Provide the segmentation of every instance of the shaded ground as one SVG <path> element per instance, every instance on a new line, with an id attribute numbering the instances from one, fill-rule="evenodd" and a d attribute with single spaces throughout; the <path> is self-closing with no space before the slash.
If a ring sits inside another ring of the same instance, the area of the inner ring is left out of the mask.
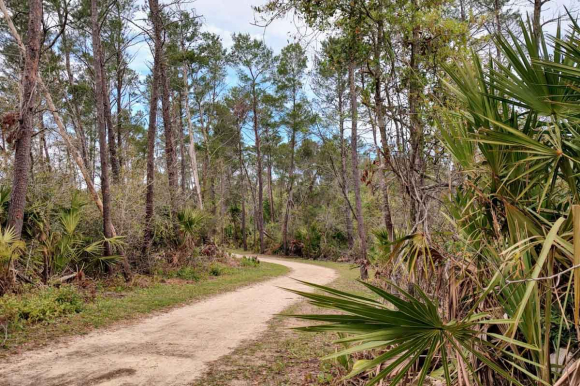
<path id="1" fill-rule="evenodd" d="M 334 269 L 284 259 L 260 258 L 264 261 L 281 264 L 292 269 L 290 275 L 214 297 L 202 302 L 179 308 L 162 315 L 151 317 L 133 325 L 114 329 L 96 331 L 84 337 L 78 337 L 57 345 L 11 358 L 0 366 L 0 385 L 177 385 L 190 384 L 205 372 L 209 363 L 231 352 L 244 341 L 257 338 L 268 329 L 268 321 L 295 302 L 298 297 L 285 291 L 278 287 L 307 289 L 289 277 L 322 284 L 328 283 L 338 277 Z"/>

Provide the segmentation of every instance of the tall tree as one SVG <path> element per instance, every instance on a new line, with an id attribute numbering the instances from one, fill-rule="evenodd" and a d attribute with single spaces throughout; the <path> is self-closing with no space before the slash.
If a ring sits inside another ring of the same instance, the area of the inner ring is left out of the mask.
<path id="1" fill-rule="evenodd" d="M 332 127 L 338 126 L 338 135 L 340 159 L 338 168 L 330 157 L 333 172 L 337 179 L 342 194 L 347 241 L 350 249 L 354 246 L 353 210 L 349 197 L 351 181 L 348 175 L 348 152 L 345 134 L 345 123 L 348 113 L 348 60 L 344 52 L 344 40 L 339 38 L 331 37 L 322 42 L 322 49 L 316 59 L 316 65 L 312 80 L 317 100 L 320 105 L 320 113 L 326 122 L 325 125 Z"/>
<path id="2" fill-rule="evenodd" d="M 286 201 L 282 226 L 282 241 L 284 252 L 288 256 L 289 250 L 288 229 L 291 216 L 291 210 L 294 204 L 293 193 L 294 186 L 295 158 L 295 151 L 297 143 L 297 135 L 301 132 L 305 132 L 311 120 L 310 115 L 306 106 L 306 101 L 302 91 L 304 79 L 307 66 L 307 59 L 304 49 L 297 43 L 293 43 L 288 45 L 282 49 L 274 80 L 276 87 L 276 91 L 283 103 L 282 120 L 282 124 L 288 129 L 290 152 L 290 163 L 287 172 Z"/>
<path id="3" fill-rule="evenodd" d="M 16 236 L 20 238 L 22 231 L 30 166 L 31 141 L 34 124 L 34 118 L 37 100 L 38 71 L 41 52 L 43 9 L 42 0 L 30 0 L 29 5 L 29 12 L 26 47 L 24 58 L 24 67 L 21 79 L 21 89 L 17 136 L 15 142 L 14 170 L 8 221 L 8 225 L 14 228 Z"/>
<path id="4" fill-rule="evenodd" d="M 263 162 L 261 148 L 261 140 L 259 123 L 259 94 L 263 85 L 269 78 L 274 62 L 272 50 L 267 47 L 264 42 L 256 39 L 252 39 L 249 34 L 233 34 L 234 43 L 231 54 L 232 59 L 237 68 L 240 79 L 245 86 L 250 90 L 254 137 L 256 154 L 256 171 L 258 183 L 256 217 L 257 215 L 256 223 L 258 228 L 260 244 L 260 253 L 264 253 L 265 250 L 263 204 Z"/>
<path id="5" fill-rule="evenodd" d="M 367 246 L 366 231 L 362 207 L 362 203 L 359 168 L 358 153 L 358 104 L 356 86 L 356 67 L 354 59 L 352 57 L 348 67 L 349 75 L 349 80 L 351 112 L 351 155 L 352 169 L 353 189 L 355 197 L 355 207 L 356 211 L 357 227 L 360 243 L 360 258 L 361 262 L 360 269 L 360 274 L 362 281 L 368 277 L 367 264 Z"/>
<path id="6" fill-rule="evenodd" d="M 105 238 L 112 238 L 114 234 L 111 217 L 111 202 L 109 173 L 106 129 L 105 112 L 105 108 L 103 78 L 103 59 L 100 35 L 99 9 L 97 0 L 91 0 L 91 23 L 93 58 L 93 63 L 95 82 L 95 88 L 97 124 L 99 139 L 100 163 L 101 168 L 100 175 L 101 192 L 103 201 L 103 227 Z M 112 253 L 111 247 L 109 243 L 105 243 L 105 256 L 110 256 Z"/>
<path id="7" fill-rule="evenodd" d="M 174 132 L 172 128 L 170 93 L 168 68 L 165 47 L 165 26 L 162 11 L 157 0 L 149 0 L 150 15 L 153 26 L 153 35 L 155 50 L 155 54 L 158 55 L 158 61 L 159 81 L 158 86 L 161 90 L 161 97 L 162 113 L 165 141 L 165 146 L 166 166 L 169 185 L 170 203 L 172 216 L 176 233 L 177 233 L 177 226 L 176 219 L 178 207 L 177 193 L 178 189 L 177 166 L 177 161 L 174 137 Z"/>
<path id="8" fill-rule="evenodd" d="M 144 231 L 142 251 L 143 258 L 147 258 L 148 253 L 150 248 L 153 235 L 153 231 L 154 199 L 155 165 L 155 145 L 157 126 L 157 115 L 159 95 L 159 59 L 160 53 L 156 48 L 154 51 L 154 60 L 150 87 L 149 112 L 147 136 L 147 147 L 146 196 L 145 212 Z"/>

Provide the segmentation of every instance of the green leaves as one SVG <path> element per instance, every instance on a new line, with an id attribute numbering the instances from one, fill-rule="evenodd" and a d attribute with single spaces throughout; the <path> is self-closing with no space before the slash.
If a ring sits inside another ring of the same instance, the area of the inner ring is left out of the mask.
<path id="1" fill-rule="evenodd" d="M 458 320 L 444 321 L 438 313 L 438 306 L 417 286 L 412 288 L 415 296 L 391 283 L 391 287 L 401 294 L 397 296 L 366 282 L 360 282 L 377 296 L 378 300 L 347 293 L 323 286 L 307 283 L 303 283 L 323 292 L 323 294 L 289 290 L 306 298 L 315 306 L 340 311 L 345 314 L 287 315 L 306 320 L 326 323 L 297 329 L 313 332 L 337 332 L 343 334 L 336 343 L 349 344 L 350 346 L 324 358 L 331 359 L 370 350 L 378 350 L 375 359 L 356 361 L 346 379 L 351 378 L 374 369 L 381 364 L 381 371 L 374 377 L 368 381 L 367 385 L 374 385 L 384 379 L 388 380 L 387 384 L 396 385 L 407 375 L 416 380 L 420 386 L 433 369 L 431 365 L 437 362 L 442 366 L 447 382 L 451 385 L 451 378 L 448 360 L 440 361 L 434 358 L 448 358 L 455 355 L 462 357 L 470 370 L 474 371 L 466 354 L 471 354 L 509 380 L 519 385 L 503 368 L 492 360 L 487 352 L 489 343 L 480 340 L 474 327 L 479 315 L 471 320 Z M 420 359 L 422 363 L 419 373 L 410 373 Z"/>

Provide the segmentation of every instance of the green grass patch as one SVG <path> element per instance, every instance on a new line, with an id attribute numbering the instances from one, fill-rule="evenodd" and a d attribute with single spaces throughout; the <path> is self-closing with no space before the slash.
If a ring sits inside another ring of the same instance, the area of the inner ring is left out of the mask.
<path id="1" fill-rule="evenodd" d="M 34 347 L 44 344 L 62 336 L 89 332 L 93 329 L 108 326 L 117 321 L 133 319 L 155 311 L 165 310 L 170 307 L 205 298 L 212 295 L 234 290 L 243 286 L 285 274 L 290 270 L 286 267 L 275 264 L 263 263 L 253 267 L 231 267 L 215 263 L 213 267 L 219 275 L 209 275 L 194 283 L 175 280 L 154 283 L 144 288 L 131 287 L 113 291 L 109 288 L 99 288 L 92 301 L 85 301 L 74 287 L 49 288 L 38 290 L 22 295 L 11 295 L 0 298 L 0 316 L 11 315 L 8 320 L 0 320 L 0 324 L 8 325 L 8 337 L 2 344 L 3 336 L 0 337 L 0 356 L 9 354 L 10 351 L 23 346 Z M 174 277 L 182 277 L 191 281 L 193 273 L 184 268 Z"/>

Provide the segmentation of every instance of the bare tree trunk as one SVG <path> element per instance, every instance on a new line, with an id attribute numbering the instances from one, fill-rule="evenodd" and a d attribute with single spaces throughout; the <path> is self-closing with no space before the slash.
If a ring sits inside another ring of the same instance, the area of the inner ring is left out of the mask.
<path id="1" fill-rule="evenodd" d="M 95 90 L 97 114 L 97 121 L 99 136 L 99 140 L 101 171 L 100 179 L 101 185 L 101 191 L 103 199 L 103 227 L 105 238 L 113 238 L 115 234 L 111 218 L 111 201 L 110 194 L 106 131 L 105 120 L 105 104 L 104 97 L 106 96 L 103 92 L 105 89 L 103 84 L 104 80 L 102 71 L 103 63 L 100 35 L 98 0 L 91 0 L 91 15 L 92 37 L 93 53 L 95 80 Z M 124 255 L 123 262 L 123 273 L 126 280 L 130 280 L 131 273 L 127 258 Z M 106 241 L 104 255 L 108 256 L 112 255 L 111 245 Z"/>
<path id="2" fill-rule="evenodd" d="M 22 232 L 29 170 L 31 163 L 30 157 L 32 133 L 38 82 L 38 71 L 41 49 L 43 9 L 42 0 L 30 0 L 27 40 L 24 58 L 24 69 L 21 80 L 21 87 L 22 93 L 20 103 L 20 109 L 18 125 L 18 135 L 15 142 L 15 159 L 11 198 L 8 220 L 8 226 L 13 227 L 17 238 L 20 238 Z M 11 260 L 9 268 L 13 268 L 13 261 Z"/>
<path id="3" fill-rule="evenodd" d="M 44 115 L 42 115 L 41 118 L 42 127 L 41 128 L 42 132 L 41 133 L 41 152 L 44 152 L 44 157 L 46 164 L 48 172 L 51 173 L 52 171 L 50 156 L 48 149 L 45 132 L 46 127 L 44 124 Z"/>
<path id="4" fill-rule="evenodd" d="M 374 70 L 375 94 L 375 109 L 376 121 L 381 137 L 384 154 L 381 155 L 381 149 L 378 144 L 376 133 L 373 127 L 373 136 L 380 168 L 380 175 L 379 177 L 380 187 L 383 194 L 383 215 L 386 228 L 389 236 L 389 240 L 393 241 L 395 237 L 394 229 L 391 212 L 388 191 L 385 178 L 386 166 L 387 162 L 386 157 L 390 156 L 386 134 L 386 127 L 387 125 L 385 117 L 384 102 L 382 96 L 382 80 L 380 60 L 382 47 L 384 42 L 383 25 L 382 21 L 378 23 L 377 33 L 377 37 L 374 54 L 376 63 Z"/>
<path id="5" fill-rule="evenodd" d="M 146 177 L 147 185 L 146 194 L 145 217 L 144 233 L 142 251 L 143 258 L 147 259 L 153 235 L 153 230 L 152 221 L 154 213 L 154 191 L 155 169 L 155 144 L 157 124 L 157 114 L 159 95 L 158 96 L 159 84 L 159 59 L 160 53 L 156 46 L 154 56 L 153 75 L 152 79 L 150 99 L 149 116 L 147 140 L 147 172 Z"/>
<path id="6" fill-rule="evenodd" d="M 78 104 L 68 98 L 67 99 L 67 104 L 71 112 L 73 127 L 80 143 L 80 148 L 81 156 L 85 165 L 86 166 L 90 166 L 87 147 L 87 140 L 85 130 L 82 121 L 82 119 Z M 74 78 L 71 67 L 70 60 L 70 49 L 68 41 L 68 35 L 65 27 L 62 34 L 62 44 L 61 48 L 64 55 L 65 63 L 65 68 L 67 75 L 67 81 L 70 88 L 72 89 L 74 85 Z M 64 17 L 61 12 L 60 8 L 57 7 L 57 12 L 60 24 L 65 22 Z M 66 8 L 64 12 L 69 12 Z M 66 1 L 63 5 L 67 6 Z"/>
<path id="7" fill-rule="evenodd" d="M 357 129 L 358 111 L 355 78 L 355 67 L 354 62 L 349 63 L 349 79 L 351 103 L 351 120 L 352 124 L 351 129 L 351 156 L 353 179 L 353 188 L 355 196 L 356 212 L 358 233 L 360 238 L 361 254 L 360 276 L 362 280 L 368 279 L 367 262 L 367 247 L 366 232 L 363 215 L 362 206 L 362 201 L 360 189 L 360 182 L 358 166 L 358 136 Z"/>
<path id="8" fill-rule="evenodd" d="M 210 164 L 210 145 L 208 129 L 206 127 L 205 118 L 205 114 L 204 105 L 202 100 L 198 100 L 198 107 L 200 127 L 201 132 L 203 137 L 204 147 L 204 157 L 202 165 L 202 174 L 203 184 L 200 188 L 203 199 L 207 198 L 208 187 L 211 193 L 213 182 L 209 176 Z M 195 83 L 194 85 L 194 92 L 195 90 Z M 211 197 L 210 202 L 211 204 Z"/>
<path id="9" fill-rule="evenodd" d="M 154 28 L 155 50 L 159 52 L 159 85 L 161 89 L 161 95 L 162 113 L 164 128 L 166 164 L 169 183 L 170 203 L 173 222 L 176 234 L 178 233 L 176 219 L 178 207 L 177 198 L 178 183 L 177 178 L 177 164 L 170 110 L 171 106 L 170 101 L 169 80 L 167 74 L 166 57 L 165 59 L 163 37 L 164 27 L 158 0 L 149 0 L 149 4 Z"/>
<path id="10" fill-rule="evenodd" d="M 550 0 L 534 0 L 533 24 L 533 34 L 536 40 L 537 44 L 537 48 L 539 48 L 541 32 L 542 32 L 541 16 L 542 10 L 543 5 Z"/>
<path id="11" fill-rule="evenodd" d="M 241 224 L 242 240 L 243 250 L 247 252 L 247 242 L 246 219 L 245 196 L 246 192 L 244 178 L 244 165 L 241 140 L 241 135 L 240 136 L 240 141 L 238 144 L 239 155 L 240 169 L 240 176 L 241 180 L 240 181 L 241 187 L 240 191 L 241 201 Z M 241 129 L 239 133 L 241 134 Z"/>
<path id="12" fill-rule="evenodd" d="M 122 145 L 122 98 L 123 76 L 122 72 L 119 70 L 120 62 L 120 58 L 118 58 L 117 70 L 116 91 L 117 95 L 116 106 L 116 126 L 117 148 L 118 152 L 117 156 L 118 162 L 118 172 L 121 173 L 123 166 Z M 120 53 L 117 54 L 120 56 Z"/>
<path id="13" fill-rule="evenodd" d="M 289 255 L 288 236 L 288 227 L 290 216 L 290 212 L 293 205 L 294 166 L 295 155 L 296 137 L 296 131 L 293 126 L 291 135 L 290 146 L 291 148 L 290 165 L 288 176 L 287 200 L 286 204 L 282 230 L 283 246 L 285 255 Z M 294 104 L 294 110 L 295 108 L 295 102 Z"/>
<path id="14" fill-rule="evenodd" d="M 264 227 L 263 210 L 263 182 L 261 144 L 259 132 L 257 106 L 257 90 L 256 92 L 255 81 L 252 85 L 252 101 L 253 121 L 253 125 L 255 137 L 255 142 L 257 162 L 258 193 L 258 198 L 256 214 L 257 216 L 256 222 L 259 233 L 260 246 L 259 253 L 265 253 Z"/>
<path id="15" fill-rule="evenodd" d="M 276 220 L 274 205 L 273 192 L 273 188 L 272 167 L 272 163 L 271 154 L 268 154 L 267 161 L 268 183 L 269 204 L 270 210 L 270 221 L 273 222 Z"/>
<path id="16" fill-rule="evenodd" d="M 192 180 L 197 197 L 200 209 L 203 209 L 203 201 L 201 192 L 201 188 L 198 171 L 197 156 L 195 146 L 195 140 L 191 120 L 191 114 L 189 106 L 189 91 L 188 72 L 187 65 L 185 62 L 182 69 L 184 82 L 184 106 L 186 113 L 186 118 L 190 140 L 188 151 L 189 151 L 190 163 L 192 174 Z"/>
<path id="17" fill-rule="evenodd" d="M 105 120 L 108 138 L 108 147 L 110 155 L 111 164 L 111 168 L 113 176 L 113 183 L 119 183 L 120 179 L 119 165 L 117 155 L 115 135 L 115 129 L 112 122 L 112 116 L 108 83 L 104 66 L 104 59 L 101 64 L 102 84 L 102 89 L 104 108 Z"/>
<path id="18" fill-rule="evenodd" d="M 120 8 L 120 2 L 116 1 L 117 21 L 119 25 L 117 32 L 116 43 L 117 41 L 116 54 L 116 112 L 117 114 L 116 121 L 117 154 L 119 173 L 122 173 L 124 160 L 123 159 L 122 126 L 123 119 L 122 112 L 122 104 L 123 82 L 126 67 L 123 62 L 122 30 L 121 26 L 123 21 Z"/>
<path id="19" fill-rule="evenodd" d="M 184 134 L 183 119 L 184 121 L 183 108 L 184 92 L 188 92 L 182 88 L 179 93 L 178 108 L 179 106 L 179 124 L 175 125 L 178 129 L 179 135 L 178 137 L 180 154 L 180 168 L 181 174 L 180 185 L 182 194 L 185 198 L 187 189 L 186 166 L 186 154 L 184 140 Z"/>
<path id="20" fill-rule="evenodd" d="M 343 85 L 339 85 L 339 91 L 338 89 L 339 97 L 338 105 L 339 115 L 340 147 L 341 157 L 341 178 L 344 189 L 345 209 L 345 218 L 347 234 L 347 240 L 349 248 L 352 250 L 354 243 L 354 229 L 350 204 L 348 201 L 349 181 L 347 174 L 347 152 L 344 134 L 344 122 L 343 99 L 344 91 Z"/>
<path id="21" fill-rule="evenodd" d="M 502 33 L 501 14 L 501 9 L 500 5 L 499 0 L 494 0 L 494 15 L 496 27 L 496 34 L 501 37 Z M 496 43 L 496 49 L 497 59 L 501 61 L 501 51 L 500 47 Z M 539 1 L 540 0 L 535 0 L 535 2 Z"/>
<path id="22" fill-rule="evenodd" d="M 411 147 L 407 173 L 409 177 L 407 187 L 410 198 L 410 213 L 411 227 L 413 231 L 422 228 L 426 225 L 426 210 L 422 195 L 422 187 L 424 183 L 424 156 L 423 152 L 424 136 L 422 124 L 419 115 L 419 102 L 421 90 L 421 86 L 416 74 L 418 73 L 419 37 L 420 39 L 418 28 L 413 28 L 413 38 L 411 43 L 410 72 L 408 99 L 410 130 L 410 143 Z"/>

